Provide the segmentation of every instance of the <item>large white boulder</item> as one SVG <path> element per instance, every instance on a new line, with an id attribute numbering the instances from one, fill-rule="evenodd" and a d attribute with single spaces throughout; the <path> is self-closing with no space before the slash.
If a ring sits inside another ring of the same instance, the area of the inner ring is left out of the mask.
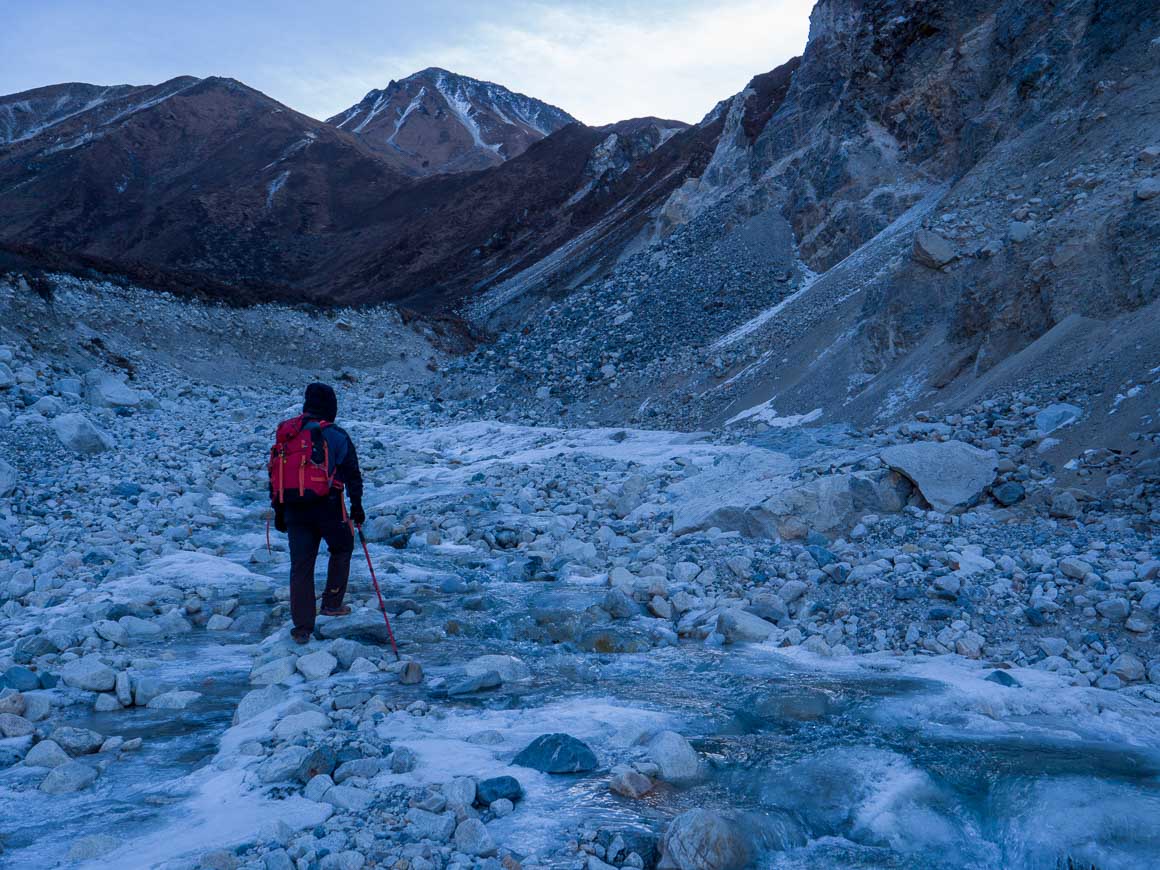
<path id="1" fill-rule="evenodd" d="M 98 369 L 94 369 L 85 374 L 85 383 L 86 397 L 91 404 L 98 407 L 137 407 L 141 401 L 141 397 L 139 393 L 126 385 L 120 378 L 110 373 Z"/>
<path id="2" fill-rule="evenodd" d="M 61 442 L 67 447 L 81 454 L 96 454 L 113 448 L 115 444 L 113 437 L 93 423 L 86 417 L 78 413 L 61 414 L 52 421 L 53 428 Z"/>
<path id="3" fill-rule="evenodd" d="M 998 465 L 998 454 L 992 450 L 983 450 L 958 441 L 941 442 L 918 442 L 888 447 L 881 454 L 882 461 L 912 481 L 929 504 L 938 511 L 949 512 L 975 504 L 988 486 L 994 482 Z"/>

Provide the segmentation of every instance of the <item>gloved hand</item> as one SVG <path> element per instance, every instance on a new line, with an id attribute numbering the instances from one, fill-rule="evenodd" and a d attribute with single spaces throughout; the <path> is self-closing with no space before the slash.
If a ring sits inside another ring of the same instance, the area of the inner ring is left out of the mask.
<path id="1" fill-rule="evenodd" d="M 351 520 L 356 526 L 360 526 L 365 522 L 366 516 L 361 504 L 352 504 L 349 514 Z"/>
<path id="2" fill-rule="evenodd" d="M 274 523 L 275 529 L 279 532 L 285 533 L 287 528 L 284 509 L 275 506 L 274 513 Z"/>

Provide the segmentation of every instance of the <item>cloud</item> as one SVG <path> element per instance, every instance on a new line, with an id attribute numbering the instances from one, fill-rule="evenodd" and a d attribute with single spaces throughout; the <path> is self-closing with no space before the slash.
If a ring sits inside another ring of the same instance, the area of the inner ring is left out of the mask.
<path id="1" fill-rule="evenodd" d="M 493 81 L 560 106 L 588 124 L 601 124 L 649 114 L 696 122 L 718 102 L 740 90 L 753 75 L 768 70 L 802 51 L 808 36 L 808 16 L 813 0 L 735 0 L 710 6 L 699 4 L 635 4 L 631 11 L 539 4 L 518 4 L 516 13 L 472 22 L 441 39 L 427 40 L 421 49 L 392 53 L 368 60 L 338 77 L 314 82 L 305 98 L 316 110 L 333 114 L 358 100 L 365 91 L 428 66 L 439 66 L 470 76 Z"/>

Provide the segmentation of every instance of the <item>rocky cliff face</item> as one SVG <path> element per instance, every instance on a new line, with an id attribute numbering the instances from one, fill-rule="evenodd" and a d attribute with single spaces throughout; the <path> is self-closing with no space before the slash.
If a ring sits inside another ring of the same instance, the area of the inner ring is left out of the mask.
<path id="1" fill-rule="evenodd" d="M 499 85 L 455 74 L 438 68 L 428 68 L 399 81 L 392 81 L 384 90 L 372 90 L 359 103 L 327 122 L 359 137 L 402 169 L 417 175 L 485 169 L 523 153 L 533 143 L 576 121 L 567 112 L 540 101 L 511 91 Z"/>
<path id="2" fill-rule="evenodd" d="M 1156 194 L 1157 139 L 1150 115 L 1160 92 L 1157 15 L 1148 3 L 1077 2 L 944 4 L 826 0 L 813 11 L 811 39 L 801 60 L 757 80 L 714 113 L 722 127 L 707 164 L 659 203 L 640 238 L 654 244 L 560 306 L 504 350 L 514 359 L 527 357 L 513 383 L 552 385 L 552 399 L 586 417 L 603 410 L 695 426 L 724 422 L 760 405 L 790 419 L 875 421 L 1025 380 L 1081 382 L 1124 342 L 1121 358 L 1140 366 L 1137 322 L 1156 306 L 1160 222 Z M 745 268 L 764 248 L 796 261 L 791 274 Z M 1118 326 L 1094 344 L 1076 344 L 1075 318 Z M 1095 375 L 1096 380 L 1141 378 L 1125 361 Z M 1076 357 L 1059 359 L 1060 330 L 1069 331 Z M 792 231 L 786 242 L 777 233 L 781 221 Z M 720 280 L 733 268 L 741 281 Z M 767 109 L 753 108 L 763 92 Z"/>

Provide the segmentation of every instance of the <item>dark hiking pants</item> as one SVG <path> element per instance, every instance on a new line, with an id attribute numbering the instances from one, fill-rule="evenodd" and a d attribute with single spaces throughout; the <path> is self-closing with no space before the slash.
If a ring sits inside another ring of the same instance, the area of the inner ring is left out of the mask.
<path id="1" fill-rule="evenodd" d="M 343 514 L 340 496 L 304 506 L 287 507 L 286 518 L 291 559 L 290 582 L 290 600 L 292 621 L 296 632 L 313 632 L 316 616 L 314 571 L 321 542 L 325 540 L 329 554 L 326 585 L 321 605 L 324 610 L 341 607 L 346 592 L 354 543 L 352 531 Z"/>

